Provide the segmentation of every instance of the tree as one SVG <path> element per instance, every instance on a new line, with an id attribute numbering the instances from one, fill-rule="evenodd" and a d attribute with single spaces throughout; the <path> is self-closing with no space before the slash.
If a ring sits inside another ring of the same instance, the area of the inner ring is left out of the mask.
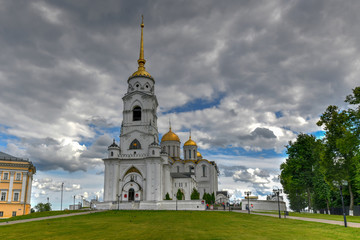
<path id="1" fill-rule="evenodd" d="M 211 195 L 211 203 L 214 204 L 215 202 L 215 196 L 214 191 Z"/>
<path id="2" fill-rule="evenodd" d="M 193 190 L 191 194 L 191 200 L 196 200 L 200 199 L 200 194 L 195 187 L 194 189 L 193 187 Z"/>
<path id="3" fill-rule="evenodd" d="M 359 138 L 359 128 L 353 125 L 357 122 L 355 115 L 357 114 L 355 110 L 341 110 L 336 106 L 330 105 L 320 118 L 317 124 L 319 126 L 324 126 L 325 134 L 325 149 L 324 154 L 321 160 L 321 164 L 325 172 L 325 177 L 328 183 L 340 183 L 344 180 L 346 180 L 348 184 L 348 189 L 350 197 L 350 210 L 352 210 L 354 202 L 353 187 L 354 184 L 358 175 L 359 163 L 358 155 L 360 139 Z M 347 100 L 352 100 L 352 98 L 348 96 Z"/>
<path id="4" fill-rule="evenodd" d="M 312 203 L 312 198 L 314 187 L 314 180 L 315 174 L 314 169 L 318 167 L 318 162 L 322 148 L 321 141 L 316 139 L 315 136 L 300 133 L 295 142 L 291 142 L 286 146 L 288 157 L 284 163 L 282 163 L 280 167 L 281 171 L 280 179 L 284 189 L 284 192 L 289 195 L 289 199 L 292 199 L 297 202 L 289 205 L 295 206 L 293 210 L 299 210 L 303 205 L 303 199 L 305 197 L 309 210 L 313 208 Z"/>
<path id="5" fill-rule="evenodd" d="M 183 200 L 183 195 L 184 195 L 182 191 L 179 189 L 178 190 L 176 196 L 177 200 Z"/>
<path id="6" fill-rule="evenodd" d="M 39 203 L 34 207 L 37 211 L 38 212 L 42 212 L 49 211 L 53 210 L 51 208 L 51 203 Z"/>
<path id="7" fill-rule="evenodd" d="M 167 191 L 165 198 L 165 200 L 171 200 L 171 199 L 168 192 Z"/>

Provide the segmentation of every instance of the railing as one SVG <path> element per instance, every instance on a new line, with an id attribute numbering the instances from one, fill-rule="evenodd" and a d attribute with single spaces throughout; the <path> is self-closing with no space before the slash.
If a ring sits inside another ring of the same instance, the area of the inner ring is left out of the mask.
<path id="1" fill-rule="evenodd" d="M 0 156 L 0 160 L 6 160 L 15 161 L 13 160 L 18 161 L 29 161 L 29 159 L 22 158 L 10 157 L 6 157 Z"/>
<path id="2" fill-rule="evenodd" d="M 129 158 L 133 159 L 144 158 L 148 156 L 146 153 L 142 153 L 144 154 L 120 154 L 118 158 L 123 159 L 129 159 Z"/>

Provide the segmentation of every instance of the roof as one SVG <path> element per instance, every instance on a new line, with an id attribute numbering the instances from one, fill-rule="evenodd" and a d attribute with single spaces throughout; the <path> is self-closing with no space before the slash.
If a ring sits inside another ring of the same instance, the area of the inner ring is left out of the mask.
<path id="1" fill-rule="evenodd" d="M 24 159 L 15 157 L 6 153 L 0 151 L 0 160 L 4 160 L 19 161 L 28 161 L 28 159 Z"/>
<path id="2" fill-rule="evenodd" d="M 176 173 L 170 173 L 171 177 L 174 178 L 191 178 L 192 173 L 188 172 L 189 173 L 180 173 L 174 172 Z"/>

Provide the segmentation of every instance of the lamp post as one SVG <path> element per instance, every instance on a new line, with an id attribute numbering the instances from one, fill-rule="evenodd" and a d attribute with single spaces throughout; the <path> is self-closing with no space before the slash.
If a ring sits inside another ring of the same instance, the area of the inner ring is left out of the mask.
<path id="1" fill-rule="evenodd" d="M 74 195 L 73 198 L 73 210 L 75 210 L 75 199 L 76 195 Z"/>
<path id="2" fill-rule="evenodd" d="M 177 202 L 178 198 L 177 200 L 177 195 L 175 193 L 174 196 L 176 200 L 176 211 L 178 211 L 178 206 Z"/>
<path id="3" fill-rule="evenodd" d="M 247 191 L 243 193 L 247 196 L 248 202 L 248 214 L 250 214 L 250 210 L 249 197 L 251 194 L 251 192 L 250 191 Z"/>
<path id="4" fill-rule="evenodd" d="M 276 188 L 278 189 L 273 189 L 273 193 L 277 195 L 278 205 L 279 217 L 281 220 L 280 205 L 279 198 L 279 194 L 282 193 L 282 189 Z"/>
<path id="5" fill-rule="evenodd" d="M 117 210 L 119 210 L 119 206 L 120 200 L 121 195 L 119 194 L 117 194 L 117 203 L 118 205 Z"/>
<path id="6" fill-rule="evenodd" d="M 347 227 L 347 224 L 346 215 L 344 203 L 342 191 L 342 187 L 343 185 L 345 186 L 347 185 L 347 181 L 343 180 L 342 182 L 338 182 L 334 181 L 333 182 L 334 185 L 339 187 L 341 197 L 342 205 L 343 212 L 344 222 L 344 226 Z"/>
<path id="7" fill-rule="evenodd" d="M 62 210 L 63 196 L 63 188 L 64 184 L 62 181 L 61 188 L 61 212 Z"/>

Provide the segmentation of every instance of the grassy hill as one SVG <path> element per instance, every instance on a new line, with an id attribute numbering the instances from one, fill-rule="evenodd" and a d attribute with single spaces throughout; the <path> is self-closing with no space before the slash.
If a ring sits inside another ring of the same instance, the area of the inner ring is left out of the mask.
<path id="1" fill-rule="evenodd" d="M 185 211 L 107 211 L 86 215 L 24 223 L 14 225 L 0 226 L 0 239 L 113 239 L 231 239 L 317 239 L 360 239 L 360 229 L 354 228 L 345 228 L 341 226 L 334 225 L 268 217 L 231 212 Z"/>

